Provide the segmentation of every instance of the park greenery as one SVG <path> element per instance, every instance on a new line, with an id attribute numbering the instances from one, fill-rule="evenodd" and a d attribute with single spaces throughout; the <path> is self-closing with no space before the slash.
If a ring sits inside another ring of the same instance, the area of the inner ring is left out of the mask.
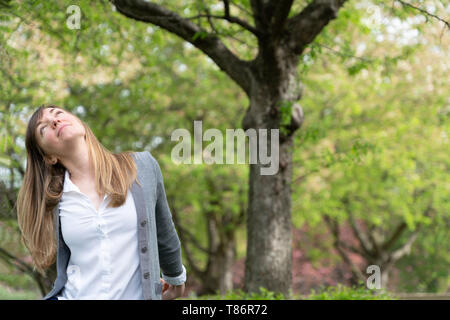
<path id="1" fill-rule="evenodd" d="M 176 165 L 171 161 L 171 150 L 178 141 L 171 141 L 171 132 L 180 127 L 193 132 L 193 120 L 202 120 L 204 129 L 215 128 L 224 133 L 227 128 L 240 129 L 250 102 L 249 97 L 212 59 L 188 42 L 157 25 L 131 19 L 117 11 L 112 1 L 76 1 L 82 12 L 80 29 L 67 28 L 67 9 L 73 1 L 0 1 L 0 299 L 39 299 L 52 281 L 34 271 L 27 251 L 21 241 L 15 211 L 15 202 L 26 165 L 24 135 L 28 118 L 39 105 L 51 103 L 67 108 L 87 123 L 104 146 L 113 152 L 149 150 L 160 163 L 171 211 L 182 245 L 183 260 L 193 294 L 185 299 L 393 299 L 393 292 L 421 292 L 448 293 L 450 286 L 448 267 L 450 263 L 450 165 L 449 130 L 450 102 L 449 89 L 450 53 L 449 2 L 434 0 L 401 1 L 359 0 L 348 1 L 339 13 L 301 53 L 296 74 L 302 85 L 301 106 L 304 117 L 301 127 L 292 136 L 292 157 L 291 208 L 292 228 L 301 232 L 301 241 L 292 241 L 294 279 L 307 279 L 310 274 L 301 267 L 305 260 L 317 270 L 328 268 L 330 276 L 313 283 L 291 281 L 291 296 L 266 289 L 256 293 L 242 291 L 242 261 L 246 259 L 250 169 L 248 164 Z M 254 59 L 258 51 L 258 43 L 251 33 L 224 19 L 209 20 L 198 17 L 191 20 L 208 30 L 213 30 L 232 52 L 244 60 Z M 188 18 L 201 13 L 219 15 L 224 9 L 222 2 L 170 0 L 156 2 Z M 383 292 L 370 291 L 363 285 L 369 276 L 366 271 L 368 265 L 381 266 Z M 251 0 L 228 1 L 235 16 L 251 21 Z M 290 125 L 293 103 L 281 104 L 281 129 Z M 295 1 L 291 10 L 296 13 L 313 1 Z M 296 252 L 303 260 L 296 261 Z M 198 32 L 199 39 L 207 35 Z"/>

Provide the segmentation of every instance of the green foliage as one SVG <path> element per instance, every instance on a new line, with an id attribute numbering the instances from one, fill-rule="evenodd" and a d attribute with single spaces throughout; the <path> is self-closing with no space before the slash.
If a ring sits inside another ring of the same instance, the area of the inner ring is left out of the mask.
<path id="1" fill-rule="evenodd" d="M 14 290 L 27 289 L 29 290 L 35 288 L 35 284 L 33 279 L 28 275 L 16 274 L 4 274 L 0 273 L 0 287 L 2 284 Z"/>
<path id="2" fill-rule="evenodd" d="M 40 294 L 36 292 L 32 291 L 14 290 L 10 288 L 0 285 L 0 300 L 37 300 L 41 298 Z"/>
<path id="3" fill-rule="evenodd" d="M 198 31 L 200 32 L 196 32 L 192 38 L 193 42 L 194 41 L 198 38 L 203 39 L 207 37 L 208 35 L 208 33 L 203 31 Z"/>
<path id="4" fill-rule="evenodd" d="M 292 116 L 292 108 L 293 102 L 291 101 L 283 101 L 280 105 L 280 112 L 281 116 L 280 125 L 280 130 L 281 134 L 286 135 L 288 134 L 286 127 L 290 125 Z"/>
<path id="5" fill-rule="evenodd" d="M 340 284 L 336 286 L 329 287 L 316 291 L 312 290 L 310 295 L 305 299 L 310 300 L 397 300 L 392 294 L 386 292 L 375 290 L 370 290 L 363 286 L 362 285 L 358 286 L 347 287 Z"/>
<path id="6" fill-rule="evenodd" d="M 225 295 L 221 295 L 218 293 L 211 295 L 204 295 L 196 297 L 195 295 L 185 299 L 206 300 L 284 300 L 286 299 L 283 294 L 270 291 L 261 286 L 259 292 L 255 293 L 247 293 L 240 289 L 228 291 Z"/>
<path id="7" fill-rule="evenodd" d="M 312 300 L 397 300 L 392 294 L 382 290 L 370 290 L 361 284 L 358 286 L 346 287 L 339 283 L 338 285 L 319 289 L 320 290 L 311 290 L 310 294 L 306 296 L 294 295 L 290 298 L 295 300 L 299 299 Z M 217 293 L 213 295 L 203 295 L 201 296 L 191 295 L 180 300 L 284 300 L 288 299 L 282 293 L 275 293 L 264 288 L 265 287 L 260 287 L 259 293 L 247 293 L 240 289 L 232 290 L 223 295 Z"/>
<path id="8" fill-rule="evenodd" d="M 387 40 L 393 31 L 386 31 L 379 19 L 366 24 L 372 13 L 362 2 L 359 9 L 349 4 L 340 14 L 344 21 L 333 21 L 305 51 L 298 71 L 305 85 L 305 93 L 301 102 L 306 116 L 302 131 L 295 136 L 294 163 L 293 222 L 298 227 L 308 223 L 317 235 L 330 234 L 322 225 L 324 215 L 332 216 L 344 226 L 348 224 L 348 212 L 352 213 L 362 224 L 379 229 L 382 238 L 388 239 L 401 221 L 407 223 L 407 229 L 392 249 L 399 248 L 416 228 L 421 227 L 419 235 L 412 247 L 411 252 L 397 264 L 400 277 L 399 290 L 412 291 L 441 292 L 448 289 L 448 255 L 443 238 L 448 237 L 449 187 L 448 130 L 448 77 L 445 70 L 449 41 L 441 41 L 442 26 L 431 22 L 420 31 L 420 37 L 401 42 L 401 36 Z M 386 21 L 399 23 L 408 19 L 408 14 L 397 17 L 380 1 L 375 2 Z M 322 260 L 330 259 L 333 244 L 322 248 Z M 410 22 L 410 29 L 420 29 L 423 23 Z M 445 246 L 443 250 L 435 249 L 438 242 Z"/>
<path id="9" fill-rule="evenodd" d="M 397 288 L 398 292 L 430 292 L 443 293 L 447 292 L 450 285 L 450 276 L 448 270 L 450 263 L 450 255 L 447 253 L 450 252 L 449 234 L 450 226 L 448 219 L 447 221 L 434 223 L 426 232 L 420 234 L 414 247 L 410 255 L 409 255 L 399 262 L 398 267 L 402 271 L 400 274 L 400 282 Z M 445 227 L 441 227 L 442 223 Z"/>

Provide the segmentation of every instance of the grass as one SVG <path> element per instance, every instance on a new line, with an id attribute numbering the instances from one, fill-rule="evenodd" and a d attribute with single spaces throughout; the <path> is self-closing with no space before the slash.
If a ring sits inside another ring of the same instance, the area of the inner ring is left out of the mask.
<path id="1" fill-rule="evenodd" d="M 35 282 L 29 275 L 25 274 L 12 274 L 0 273 L 0 284 L 3 284 L 13 289 L 17 289 L 32 290 L 36 287 L 36 283 Z"/>
<path id="2" fill-rule="evenodd" d="M 262 287 L 261 287 L 259 293 L 254 293 L 248 294 L 243 291 L 239 289 L 233 291 L 229 291 L 227 294 L 223 295 L 217 294 L 197 296 L 195 293 L 189 296 L 178 300 L 287 300 L 282 294 L 277 294 L 273 292 L 269 291 Z"/>
<path id="3" fill-rule="evenodd" d="M 338 284 L 337 286 L 325 288 L 317 292 L 313 290 L 311 291 L 310 295 L 305 298 L 307 300 L 397 300 L 393 295 L 387 292 L 380 290 L 370 290 L 362 286 L 358 286 L 348 287 Z"/>
<path id="4" fill-rule="evenodd" d="M 379 290 L 370 290 L 363 286 L 358 286 L 348 287 L 338 284 L 337 286 L 324 288 L 317 291 L 312 290 L 310 294 L 306 296 L 303 296 L 291 293 L 289 297 L 285 297 L 283 294 L 279 293 L 278 294 L 261 287 L 259 293 L 252 293 L 248 294 L 239 289 L 231 291 L 223 295 L 218 294 L 197 296 L 193 294 L 180 300 L 289 300 L 368 300 L 397 300 L 393 295 L 387 292 Z"/>
<path id="5" fill-rule="evenodd" d="M 0 300 L 36 300 L 41 299 L 41 295 L 37 292 L 29 290 L 19 290 L 0 284 Z"/>
<path id="6" fill-rule="evenodd" d="M 32 278 L 28 275 L 18 274 L 9 274 L 0 272 L 0 300 L 31 300 L 40 299 L 41 295 L 38 289 L 36 289 L 36 284 Z"/>

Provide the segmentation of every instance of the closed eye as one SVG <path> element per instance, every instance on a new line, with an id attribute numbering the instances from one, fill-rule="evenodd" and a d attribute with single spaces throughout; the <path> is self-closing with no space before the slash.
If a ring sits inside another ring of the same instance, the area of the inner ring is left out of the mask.
<path id="1" fill-rule="evenodd" d="M 45 125 L 43 125 L 42 127 L 41 125 L 40 131 L 39 129 L 40 132 L 41 137 L 43 133 L 43 129 L 47 126 Z M 61 113 L 63 113 L 63 111 L 59 111 L 54 115 L 56 116 L 60 114 Z"/>

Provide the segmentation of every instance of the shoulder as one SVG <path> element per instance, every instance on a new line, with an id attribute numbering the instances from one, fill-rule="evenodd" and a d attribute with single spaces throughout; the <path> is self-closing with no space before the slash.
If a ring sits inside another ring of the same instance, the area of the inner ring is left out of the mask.
<path id="1" fill-rule="evenodd" d="M 136 161 L 140 162 L 144 162 L 151 163 L 156 162 L 156 160 L 153 156 L 149 151 L 142 151 L 140 152 L 133 152 L 132 154 Z"/>
<path id="2" fill-rule="evenodd" d="M 143 168 L 141 169 L 147 170 L 151 169 L 152 171 L 156 171 L 159 167 L 158 163 L 157 161 L 149 151 L 143 151 L 141 152 L 135 152 L 134 151 L 133 156 L 138 167 L 139 168 Z"/>

